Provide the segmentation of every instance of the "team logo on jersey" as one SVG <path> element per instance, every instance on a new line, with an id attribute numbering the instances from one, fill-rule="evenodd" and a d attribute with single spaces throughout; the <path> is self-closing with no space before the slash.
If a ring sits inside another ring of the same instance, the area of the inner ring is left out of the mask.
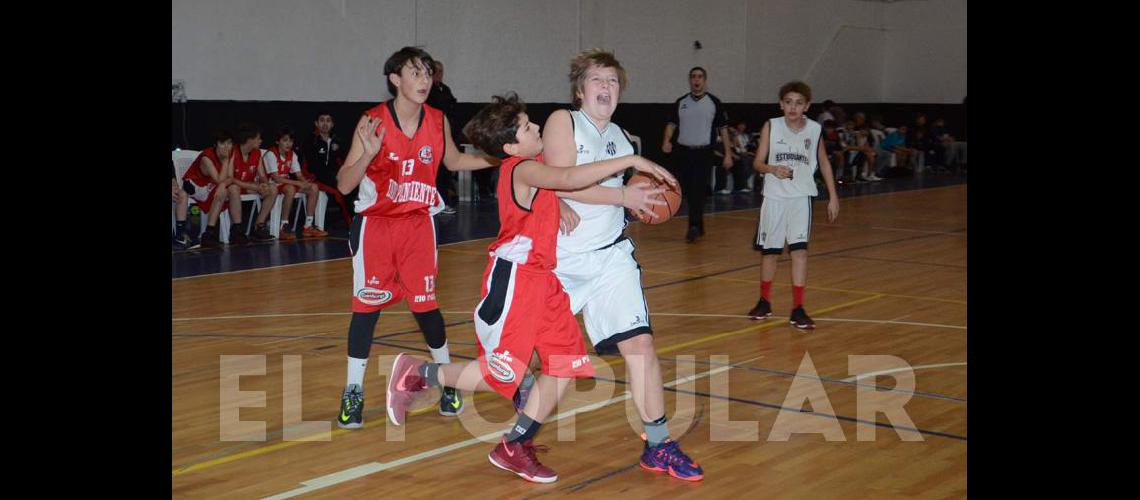
<path id="1" fill-rule="evenodd" d="M 367 305 L 381 305 L 391 300 L 392 296 L 392 292 L 385 290 L 379 290 L 371 287 L 367 287 L 359 290 L 356 295 L 361 302 Z"/>
<path id="2" fill-rule="evenodd" d="M 805 139 L 804 142 L 804 146 L 805 150 L 810 150 L 811 146 L 811 139 Z"/>
<path id="3" fill-rule="evenodd" d="M 515 380 L 516 375 L 511 365 L 512 357 L 509 351 L 504 351 L 503 353 L 493 352 L 487 357 L 487 363 L 489 371 L 494 378 L 505 383 L 510 383 Z"/>
<path id="4" fill-rule="evenodd" d="M 616 145 L 611 141 L 607 143 L 606 147 L 606 151 L 608 155 L 612 156 L 616 154 Z"/>
<path id="5" fill-rule="evenodd" d="M 586 155 L 590 154 L 590 151 L 584 149 L 584 145 L 578 145 L 578 149 L 577 152 L 579 155 L 586 154 Z"/>
<path id="6" fill-rule="evenodd" d="M 433 160 L 433 151 L 431 146 L 424 146 L 419 150 L 418 155 L 421 162 L 425 164 L 430 164 Z"/>
<path id="7" fill-rule="evenodd" d="M 399 157 L 393 152 L 389 152 L 388 159 L 392 161 L 399 161 Z"/>

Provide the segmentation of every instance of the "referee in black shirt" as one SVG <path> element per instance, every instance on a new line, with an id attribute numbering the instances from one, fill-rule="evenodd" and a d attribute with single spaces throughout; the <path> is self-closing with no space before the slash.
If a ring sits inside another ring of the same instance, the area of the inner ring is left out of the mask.
<path id="1" fill-rule="evenodd" d="M 678 132 L 676 138 L 677 157 L 675 163 L 689 209 L 689 225 L 686 235 L 686 241 L 691 243 L 704 234 L 703 214 L 713 163 L 712 149 L 716 144 L 715 135 L 720 132 L 725 150 L 722 166 L 727 169 L 733 166 L 731 143 L 727 129 L 727 115 L 719 99 L 706 91 L 707 83 L 707 73 L 702 67 L 693 67 L 689 73 L 690 92 L 679 98 L 671 109 L 666 124 L 662 146 L 662 152 L 672 154 L 674 132 Z"/>

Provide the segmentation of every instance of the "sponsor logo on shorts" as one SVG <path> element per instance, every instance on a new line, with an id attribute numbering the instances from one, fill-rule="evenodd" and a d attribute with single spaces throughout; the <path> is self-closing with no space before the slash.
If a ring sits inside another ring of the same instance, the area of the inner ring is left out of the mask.
<path id="1" fill-rule="evenodd" d="M 433 292 L 432 294 L 422 295 L 415 295 L 413 301 L 415 303 L 422 303 L 436 300 L 436 296 Z"/>
<path id="2" fill-rule="evenodd" d="M 433 150 L 431 146 L 424 146 L 419 150 L 418 154 L 420 161 L 425 164 L 430 164 L 433 159 Z"/>
<path id="3" fill-rule="evenodd" d="M 385 290 L 380 290 L 373 288 L 367 287 L 359 290 L 356 295 L 361 302 L 368 305 L 380 305 L 390 301 L 392 297 L 392 292 Z"/>
<path id="4" fill-rule="evenodd" d="M 591 363 L 589 355 L 585 355 L 580 358 L 572 361 L 571 366 L 572 370 L 577 370 L 584 365 L 590 365 Z"/>
<path id="5" fill-rule="evenodd" d="M 371 276 L 370 279 L 366 282 L 368 286 L 376 285 L 380 284 L 380 281 L 375 277 L 377 276 Z"/>
<path id="6" fill-rule="evenodd" d="M 511 383 L 516 379 L 516 375 L 511 365 L 512 358 L 508 350 L 502 353 L 492 352 L 487 358 L 487 362 L 488 368 L 491 374 L 495 379 L 505 383 Z"/>

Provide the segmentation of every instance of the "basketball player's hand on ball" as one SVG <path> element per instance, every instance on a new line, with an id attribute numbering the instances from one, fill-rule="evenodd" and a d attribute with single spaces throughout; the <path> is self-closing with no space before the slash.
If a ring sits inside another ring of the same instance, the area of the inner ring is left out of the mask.
<path id="1" fill-rule="evenodd" d="M 672 174 L 668 172 L 665 168 L 645 158 L 638 155 L 632 155 L 634 160 L 632 165 L 636 170 L 647 173 L 660 181 L 674 186 L 678 186 L 678 182 Z"/>
<path id="2" fill-rule="evenodd" d="M 782 179 L 791 179 L 793 172 L 791 168 L 786 166 L 781 165 L 775 167 L 775 171 L 773 173 L 777 178 Z"/>
<path id="3" fill-rule="evenodd" d="M 833 222 L 837 219 L 839 212 L 839 204 L 837 198 L 831 198 L 828 203 L 827 212 L 828 210 L 828 218 L 829 222 Z"/>
<path id="4" fill-rule="evenodd" d="M 387 129 L 379 128 L 383 120 L 377 118 L 369 118 L 358 127 L 356 133 L 365 149 L 366 154 L 370 157 L 375 156 L 379 151 Z"/>
<path id="5" fill-rule="evenodd" d="M 657 214 L 653 211 L 652 206 L 659 205 L 668 205 L 659 195 L 665 191 L 664 187 L 653 187 L 647 183 L 632 183 L 624 188 L 622 206 L 631 210 L 640 217 L 656 218 Z"/>
<path id="6" fill-rule="evenodd" d="M 569 234 L 576 228 L 580 221 L 580 216 L 567 204 L 563 200 L 559 199 L 560 213 L 560 232 L 565 235 Z"/>

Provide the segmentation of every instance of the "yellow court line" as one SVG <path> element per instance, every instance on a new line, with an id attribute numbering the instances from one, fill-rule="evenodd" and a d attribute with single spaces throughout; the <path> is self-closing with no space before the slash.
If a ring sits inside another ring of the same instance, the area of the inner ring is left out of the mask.
<path id="1" fill-rule="evenodd" d="M 847 293 L 855 293 L 869 295 L 881 295 L 887 297 L 909 298 L 911 299 L 944 302 L 966 305 L 966 301 L 933 297 L 908 295 L 853 289 L 845 289 L 825 287 L 812 285 L 811 288 L 817 290 Z M 706 276 L 693 274 L 657 271 L 642 269 L 642 273 L 669 275 L 684 277 L 704 277 L 708 279 L 747 283 L 759 283 L 759 280 L 751 280 L 732 278 L 727 278 L 716 276 Z M 774 285 L 782 287 L 789 286 L 783 283 L 773 283 Z"/>
<path id="2" fill-rule="evenodd" d="M 259 455 L 309 442 L 313 438 L 325 433 L 317 433 L 294 440 L 287 441 L 226 456 L 173 469 L 172 477 L 250 457 Z M 472 398 L 472 402 L 497 397 L 498 393 L 477 393 Z M 408 416 L 417 416 L 435 410 L 435 405 L 408 412 Z M 381 422 L 388 422 L 386 411 L 383 418 L 366 422 L 361 428 L 377 425 Z M 359 429 L 344 429 L 339 427 L 331 431 L 331 437 L 354 431 Z"/>
<path id="3" fill-rule="evenodd" d="M 771 321 L 761 324 L 697 339 L 691 341 L 665 347 L 657 350 L 658 355 L 671 352 L 688 347 L 713 341 L 744 333 L 758 331 L 786 324 L 781 321 Z M 882 298 L 884 295 L 881 294 L 847 302 L 814 311 L 814 314 L 821 314 L 867 302 Z"/>
<path id="4" fill-rule="evenodd" d="M 291 441 L 287 441 L 279 443 L 178 468 L 172 469 L 172 477 L 250 457 L 255 456 L 305 443 L 311 438 L 324 433 L 319 433 Z M 744 333 L 763 330 L 785 324 L 780 321 L 772 321 L 761 324 L 697 339 L 679 344 L 664 347 L 657 350 L 657 354 L 664 354 L 688 347 L 713 341 Z M 815 314 L 821 314 L 882 298 L 884 294 L 880 294 L 817 310 Z M 497 397 L 498 393 L 480 393 L 473 396 L 473 401 Z M 408 414 L 414 416 L 433 411 L 435 407 L 429 407 L 413 411 Z M 612 367 L 617 366 L 624 363 L 624 358 L 618 358 L 607 362 Z M 338 428 L 332 431 L 332 436 L 340 435 L 351 430 Z M 367 427 L 380 420 L 366 422 L 363 427 Z M 387 422 L 387 414 L 382 421 Z"/>

